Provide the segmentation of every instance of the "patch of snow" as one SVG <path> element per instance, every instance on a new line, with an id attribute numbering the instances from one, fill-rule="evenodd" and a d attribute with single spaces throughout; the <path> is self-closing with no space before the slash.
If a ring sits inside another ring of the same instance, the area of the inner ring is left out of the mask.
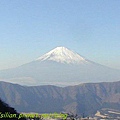
<path id="1" fill-rule="evenodd" d="M 94 115 L 96 116 L 104 118 L 106 118 L 106 116 L 101 114 L 98 110 L 97 113 Z"/>
<path id="2" fill-rule="evenodd" d="M 108 111 L 109 113 L 120 114 L 120 112 Z"/>
<path id="3" fill-rule="evenodd" d="M 49 60 L 58 62 L 62 63 L 66 63 L 71 64 L 71 63 L 74 64 L 85 63 L 88 61 L 86 59 L 82 57 L 78 54 L 64 47 L 58 47 L 54 49 L 42 56 L 37 59 L 37 60 L 42 61 Z"/>

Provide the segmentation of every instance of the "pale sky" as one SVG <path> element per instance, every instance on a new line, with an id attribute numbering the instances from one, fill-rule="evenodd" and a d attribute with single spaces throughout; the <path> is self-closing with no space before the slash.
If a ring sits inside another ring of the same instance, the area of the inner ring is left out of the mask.
<path id="1" fill-rule="evenodd" d="M 95 62 L 114 68 L 120 69 L 120 0 L 2 0 L 0 3 L 0 63 L 0 69 L 5 69 L 14 67 L 30 62 L 44 54 L 50 50 L 58 46 L 63 46 L 69 48 L 74 51 L 75 51 L 86 58 Z"/>

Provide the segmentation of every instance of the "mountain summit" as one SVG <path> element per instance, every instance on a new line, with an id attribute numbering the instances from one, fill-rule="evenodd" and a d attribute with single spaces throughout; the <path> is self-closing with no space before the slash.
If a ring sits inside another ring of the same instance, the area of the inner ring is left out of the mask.
<path id="1" fill-rule="evenodd" d="M 0 72 L 0 80 L 3 80 L 9 82 L 16 83 L 24 85 L 51 85 L 49 84 L 56 85 L 62 85 L 64 86 L 76 84 L 88 82 L 97 82 L 112 81 L 116 81 L 120 80 L 120 71 L 104 66 L 86 59 L 75 52 L 72 51 L 64 47 L 58 47 L 54 49 L 40 57 L 38 59 L 31 62 L 12 69 L 2 70 Z"/>
<path id="2" fill-rule="evenodd" d="M 88 61 L 84 60 L 86 59 L 82 57 L 78 54 L 64 47 L 58 47 L 54 49 L 42 56 L 37 59 L 37 60 L 42 61 L 49 60 L 62 63 L 73 64 L 85 63 Z"/>

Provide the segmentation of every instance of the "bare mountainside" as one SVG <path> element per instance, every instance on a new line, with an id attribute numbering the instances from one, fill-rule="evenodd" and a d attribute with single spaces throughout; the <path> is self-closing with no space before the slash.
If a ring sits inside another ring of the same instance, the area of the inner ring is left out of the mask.
<path id="1" fill-rule="evenodd" d="M 60 87 L 47 85 L 43 86 L 22 86 L 15 84 L 8 83 L 4 82 L 0 82 L 0 97 L 7 103 L 11 106 L 13 107 L 20 112 L 35 112 L 44 113 L 59 112 L 63 111 L 76 113 L 81 114 L 85 113 L 85 115 L 92 115 L 96 113 L 97 111 L 105 108 L 114 109 L 120 111 L 120 81 L 116 82 L 96 83 L 89 83 L 77 85 L 76 86 Z"/>
<path id="2" fill-rule="evenodd" d="M 35 60 L 27 64 L 14 68 L 0 71 L 0 80 L 2 80 L 13 83 L 17 83 L 23 85 L 51 85 L 49 84 L 56 85 L 64 85 L 64 86 L 82 83 L 89 82 L 95 82 L 114 81 L 119 81 L 120 79 L 120 70 L 117 70 L 101 65 L 91 61 L 68 49 L 64 47 L 58 47 L 54 49 Z"/>

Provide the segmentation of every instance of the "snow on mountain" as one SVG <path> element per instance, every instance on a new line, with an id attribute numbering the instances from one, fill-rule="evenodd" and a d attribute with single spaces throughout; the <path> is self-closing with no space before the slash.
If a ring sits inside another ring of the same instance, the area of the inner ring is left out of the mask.
<path id="1" fill-rule="evenodd" d="M 42 61 L 49 60 L 58 62 L 62 63 L 73 64 L 85 63 L 88 61 L 86 59 L 82 57 L 78 54 L 64 47 L 58 47 L 45 54 L 37 59 L 37 60 Z"/>
<path id="2" fill-rule="evenodd" d="M 62 85 L 64 86 L 88 82 L 97 82 L 112 81 L 116 81 L 120 80 L 120 72 L 119 70 L 115 70 L 111 68 L 104 66 L 89 60 L 70 50 L 64 47 L 57 47 L 44 55 L 38 58 L 38 59 L 31 62 L 17 67 L 12 69 L 2 70 L 0 72 L 0 80 L 7 81 L 24 85 L 51 85 L 49 84 L 56 85 Z"/>

